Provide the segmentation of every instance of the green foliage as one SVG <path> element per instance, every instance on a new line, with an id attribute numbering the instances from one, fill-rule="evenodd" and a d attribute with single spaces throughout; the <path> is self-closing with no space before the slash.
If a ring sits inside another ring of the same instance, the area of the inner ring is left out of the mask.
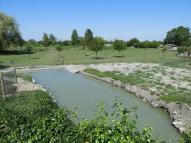
<path id="1" fill-rule="evenodd" d="M 137 48 L 158 48 L 160 44 L 159 42 L 155 41 L 143 41 L 145 42 L 140 42 L 135 45 Z"/>
<path id="2" fill-rule="evenodd" d="M 60 53 L 63 49 L 64 48 L 60 45 L 56 45 L 55 47 L 56 49 L 59 53 L 59 59 L 60 57 Z"/>
<path id="3" fill-rule="evenodd" d="M 188 48 L 184 46 L 185 47 L 178 47 L 178 53 L 183 53 L 188 51 Z"/>
<path id="4" fill-rule="evenodd" d="M 24 52 L 28 54 L 31 54 L 33 49 L 33 46 L 30 44 L 26 44 L 24 47 Z"/>
<path id="5" fill-rule="evenodd" d="M 124 41 L 122 40 L 115 40 L 113 44 L 114 49 L 118 51 L 119 51 L 119 55 L 120 57 L 120 52 L 123 50 L 125 50 L 126 46 Z M 121 57 L 122 57 L 122 56 L 121 55 Z"/>
<path id="6" fill-rule="evenodd" d="M 176 95 L 176 92 L 175 95 L 165 95 L 160 97 L 160 99 L 165 100 L 163 101 L 171 102 L 184 103 L 188 103 L 186 104 L 191 105 L 191 97 L 188 93 L 188 95 Z"/>
<path id="7" fill-rule="evenodd" d="M 190 143 L 191 141 L 191 130 L 190 132 L 188 131 L 182 135 L 182 140 L 181 138 L 180 143 Z"/>
<path id="8" fill-rule="evenodd" d="M 97 52 L 103 50 L 105 42 L 103 39 L 104 38 L 99 37 L 95 37 L 92 42 L 89 48 L 91 48 L 89 49 L 96 52 L 96 59 L 97 57 Z"/>
<path id="9" fill-rule="evenodd" d="M 42 42 L 45 47 L 49 46 L 50 44 L 49 38 L 47 33 L 44 33 L 43 35 Z"/>
<path id="10" fill-rule="evenodd" d="M 14 138 L 19 138 L 19 136 L 25 135 L 25 134 L 21 128 L 26 126 L 30 127 L 30 124 L 37 120 L 37 118 L 42 117 L 44 117 L 50 114 L 52 110 L 57 108 L 57 106 L 53 101 L 52 103 L 52 99 L 47 93 L 40 91 L 35 91 L 33 92 L 23 92 L 11 97 L 7 98 L 5 102 L 1 101 L 0 102 L 0 142 L 10 142 L 12 134 L 16 132 L 20 132 L 20 135 L 19 135 Z M 31 131 L 32 133 L 32 129 L 31 127 Z M 15 142 L 17 141 L 12 141 Z"/>
<path id="11" fill-rule="evenodd" d="M 87 29 L 85 33 L 85 44 L 87 47 L 91 47 L 93 40 L 93 32 L 89 29 Z"/>
<path id="12" fill-rule="evenodd" d="M 57 41 L 56 37 L 52 34 L 50 34 L 49 36 L 49 40 L 48 38 L 50 44 L 53 45 L 55 45 Z"/>
<path id="13" fill-rule="evenodd" d="M 71 36 L 71 42 L 73 46 L 78 45 L 80 41 L 79 42 L 79 38 L 78 33 L 76 29 L 74 29 Z"/>
<path id="14" fill-rule="evenodd" d="M 0 51 L 4 50 L 8 50 L 8 48 L 12 45 L 22 45 L 23 41 L 20 34 L 18 27 L 18 26 L 13 18 L 6 15 L 4 13 L 0 13 Z"/>
<path id="15" fill-rule="evenodd" d="M 141 42 L 136 38 L 134 38 L 132 39 L 127 42 L 127 46 L 129 47 L 134 46 L 135 47 Z"/>
<path id="16" fill-rule="evenodd" d="M 185 42 L 189 41 L 189 40 L 191 37 L 190 29 L 187 27 L 180 26 L 180 27 L 175 28 L 169 31 L 168 32 L 166 37 L 164 41 L 166 45 L 167 44 L 174 44 L 180 46 L 184 44 Z"/>
<path id="17" fill-rule="evenodd" d="M 121 73 L 116 72 L 112 71 L 114 72 L 101 72 L 95 69 L 85 69 L 84 71 L 91 74 L 96 75 L 100 77 L 109 77 L 115 80 L 118 80 L 124 83 L 126 83 L 134 85 L 141 84 L 145 82 L 143 79 L 139 78 L 140 77 L 136 74 L 131 74 L 128 76 L 125 75 Z"/>
<path id="18" fill-rule="evenodd" d="M 141 142 L 142 143 L 152 143 L 156 142 L 154 138 L 152 136 L 151 131 L 152 129 L 148 127 L 143 129 L 143 131 L 141 134 L 136 128 L 136 119 L 137 117 L 135 113 L 136 108 L 132 107 L 133 108 L 128 109 L 122 105 L 122 104 L 118 98 L 116 98 L 114 102 L 113 109 L 114 110 L 111 114 L 105 110 L 105 104 L 103 103 L 98 104 L 98 110 L 96 113 L 96 118 L 90 121 L 86 120 L 81 121 L 78 125 L 77 130 L 78 128 L 79 135 L 85 142 L 96 143 L 117 143 L 115 142 L 125 143 L 132 142 L 137 143 Z"/>
<path id="19" fill-rule="evenodd" d="M 86 142 L 93 143 L 104 142 L 108 142 L 112 143 L 116 142 L 127 143 L 125 142 L 144 143 L 154 143 L 156 142 L 151 133 L 151 128 L 148 127 L 143 129 L 143 132 L 139 132 L 136 128 L 136 119 L 137 117 L 135 113 L 136 108 L 132 107 L 133 108 L 128 109 L 124 107 L 118 98 L 115 99 L 113 107 L 113 113 L 107 112 L 103 103 L 99 103 L 95 119 L 91 120 L 85 119 L 74 124 L 74 123 L 71 119 L 76 120 L 77 117 L 75 112 L 72 112 L 65 109 L 59 109 L 57 105 L 53 102 L 51 97 L 47 93 L 40 91 L 35 91 L 33 92 L 24 92 L 12 97 L 7 98 L 6 102 L 0 101 L 0 142 L 31 142 L 29 143 L 38 142 L 48 142 L 55 143 L 59 142 L 72 143 L 82 143 Z"/>
<path id="20" fill-rule="evenodd" d="M 187 52 L 187 56 L 190 56 L 191 54 L 191 46 L 183 46 L 178 48 L 178 53 L 183 53 Z"/>

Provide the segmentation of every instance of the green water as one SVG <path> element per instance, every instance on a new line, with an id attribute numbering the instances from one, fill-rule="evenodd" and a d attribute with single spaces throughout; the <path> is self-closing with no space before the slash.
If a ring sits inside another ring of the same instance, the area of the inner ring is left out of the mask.
<path id="1" fill-rule="evenodd" d="M 84 117 L 87 118 L 93 118 L 95 112 L 97 108 L 96 107 L 98 102 L 103 101 L 108 106 L 108 110 L 110 110 L 113 102 L 114 97 L 119 96 L 122 101 L 123 101 L 124 105 L 128 107 L 132 107 L 136 106 L 137 110 L 136 112 L 138 116 L 137 127 L 140 129 L 148 125 L 153 127 L 153 131 L 155 136 L 162 141 L 165 141 L 170 143 L 174 143 L 178 142 L 178 138 L 180 137 L 175 128 L 171 125 L 169 116 L 166 112 L 159 109 L 155 109 L 144 102 L 140 99 L 129 93 L 120 88 L 112 86 L 112 85 L 93 79 L 83 75 L 77 74 L 72 74 L 67 71 L 63 69 L 58 70 L 57 68 L 53 70 L 49 70 L 39 71 L 32 74 L 32 77 L 40 84 L 44 86 L 47 90 L 53 94 L 56 101 L 62 107 L 66 107 L 70 109 L 77 107 L 77 111 L 80 118 Z"/>

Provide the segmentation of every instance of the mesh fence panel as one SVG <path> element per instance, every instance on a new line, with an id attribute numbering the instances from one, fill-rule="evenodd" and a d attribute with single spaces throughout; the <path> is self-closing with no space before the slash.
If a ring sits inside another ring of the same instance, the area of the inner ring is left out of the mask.
<path id="1" fill-rule="evenodd" d="M 14 68 L 9 68 L 11 69 L 3 70 L 1 73 L 1 75 L 0 79 L 1 77 L 0 84 L 0 94 L 3 95 L 3 90 L 5 94 L 6 95 L 15 93 L 16 89 L 16 81 L 17 83 L 16 76 L 16 69 Z"/>

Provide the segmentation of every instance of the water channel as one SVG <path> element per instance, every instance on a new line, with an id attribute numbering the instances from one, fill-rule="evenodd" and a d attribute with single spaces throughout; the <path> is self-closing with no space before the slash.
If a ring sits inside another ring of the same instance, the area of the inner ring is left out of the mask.
<path id="1" fill-rule="evenodd" d="M 148 125 L 153 127 L 153 133 L 159 140 L 168 142 L 169 143 L 174 143 L 178 142 L 179 134 L 176 130 L 171 124 L 169 116 L 166 112 L 160 109 L 156 109 L 152 107 L 135 96 L 129 93 L 118 87 L 115 87 L 111 85 L 98 80 L 79 74 L 73 74 L 64 69 L 55 69 L 51 70 L 47 70 L 37 71 L 32 73 L 32 77 L 41 85 L 54 95 L 54 97 L 59 106 L 64 107 L 71 109 L 77 107 L 77 111 L 80 118 L 84 117 L 90 119 L 94 117 L 94 114 L 97 108 L 97 104 L 102 101 L 107 105 L 109 111 L 113 109 L 109 108 L 113 105 L 113 100 L 117 95 L 124 104 L 124 105 L 128 107 L 137 107 L 136 115 L 138 115 L 137 126 L 140 130 L 141 129 Z"/>

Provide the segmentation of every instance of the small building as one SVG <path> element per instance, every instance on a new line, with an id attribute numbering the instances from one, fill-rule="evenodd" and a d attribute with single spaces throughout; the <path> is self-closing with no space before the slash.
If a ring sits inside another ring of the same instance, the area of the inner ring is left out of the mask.
<path id="1" fill-rule="evenodd" d="M 178 46 L 173 44 L 166 44 L 168 45 L 164 45 L 170 50 L 173 51 L 177 51 L 178 50 Z"/>

